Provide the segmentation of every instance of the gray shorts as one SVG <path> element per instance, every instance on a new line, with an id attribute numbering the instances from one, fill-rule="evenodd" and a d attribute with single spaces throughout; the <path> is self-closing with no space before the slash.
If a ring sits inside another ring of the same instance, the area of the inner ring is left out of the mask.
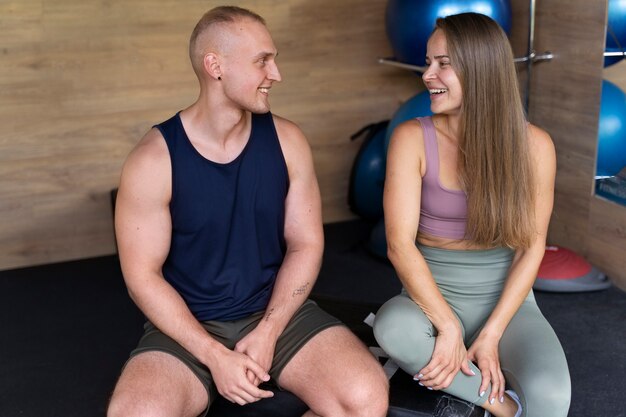
<path id="1" fill-rule="evenodd" d="M 287 364 L 295 355 L 313 336 L 330 327 L 342 324 L 339 320 L 319 308 L 315 302 L 307 300 L 296 312 L 277 341 L 275 349 L 273 362 L 269 373 L 276 385 L 282 371 Z M 217 397 L 218 393 L 208 368 L 180 345 L 155 327 L 150 321 L 144 325 L 144 333 L 140 340 L 136 349 L 131 352 L 130 357 L 149 351 L 160 351 L 168 353 L 179 359 L 194 372 L 206 388 L 209 395 L 209 403 Z M 207 321 L 201 323 L 210 335 L 229 349 L 234 349 L 237 342 L 255 328 L 264 315 L 263 311 L 244 318 L 232 321 Z"/>

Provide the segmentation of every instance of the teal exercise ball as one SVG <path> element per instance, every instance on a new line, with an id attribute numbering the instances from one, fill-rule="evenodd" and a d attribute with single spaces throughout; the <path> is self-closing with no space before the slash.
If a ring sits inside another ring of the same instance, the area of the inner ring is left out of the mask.
<path id="1" fill-rule="evenodd" d="M 603 80 L 599 122 L 598 145 L 596 172 L 596 176 L 613 176 L 620 172 L 626 165 L 626 94 L 616 85 L 606 80 Z"/>
<path id="2" fill-rule="evenodd" d="M 401 105 L 399 109 L 394 114 L 387 128 L 385 139 L 385 150 L 387 149 L 394 129 L 401 123 L 413 118 L 434 115 L 430 109 L 430 95 L 428 90 L 424 90 L 411 98 Z"/>
<path id="3" fill-rule="evenodd" d="M 512 17 L 510 1 L 505 0 L 388 0 L 385 19 L 386 25 L 386 32 L 394 53 L 395 59 L 404 63 L 421 66 L 425 66 L 426 44 L 438 18 L 466 12 L 472 12 L 484 14 L 497 21 L 507 34 L 510 33 Z"/>

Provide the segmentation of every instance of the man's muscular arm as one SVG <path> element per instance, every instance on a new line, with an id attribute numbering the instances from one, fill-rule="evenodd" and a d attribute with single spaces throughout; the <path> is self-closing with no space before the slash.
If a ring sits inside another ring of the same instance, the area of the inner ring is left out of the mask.
<path id="1" fill-rule="evenodd" d="M 264 317 L 255 330 L 238 343 L 235 350 L 249 355 L 267 371 L 271 366 L 276 341 L 282 333 L 295 312 L 307 298 L 316 280 L 320 269 L 324 244 L 321 210 L 321 198 L 313 164 L 313 160 L 310 148 L 303 134 L 297 126 L 287 120 L 274 116 L 275 124 L 288 168 L 290 185 L 285 204 L 285 237 L 287 245 L 286 255 L 277 276 L 277 280 Z"/>
<path id="2" fill-rule="evenodd" d="M 124 166 L 117 198 L 115 222 L 121 264 L 124 277 L 131 298 L 154 325 L 194 355 L 211 370 L 220 393 L 230 400 L 242 404 L 270 396 L 271 392 L 260 390 L 245 377 L 245 370 L 251 370 L 259 379 L 266 380 L 270 377 L 260 366 L 249 357 L 229 350 L 208 335 L 193 315 L 180 295 L 163 277 L 161 268 L 168 254 L 172 228 L 169 207 L 171 192 L 171 168 L 168 151 L 162 136 L 156 129 L 152 129 L 131 153 Z"/>

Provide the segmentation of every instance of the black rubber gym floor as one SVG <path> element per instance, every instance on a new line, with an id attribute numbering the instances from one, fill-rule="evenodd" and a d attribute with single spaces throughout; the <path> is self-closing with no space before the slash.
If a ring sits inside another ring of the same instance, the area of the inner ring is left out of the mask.
<path id="1" fill-rule="evenodd" d="M 127 296 L 116 256 L 97 258 L 0 272 L 0 417 L 79 417 L 104 416 L 108 398 L 127 355 L 135 345 L 142 330 L 143 318 Z M 569 363 L 572 380 L 573 396 L 569 417 L 626 417 L 626 399 L 623 381 L 626 371 L 626 293 L 616 288 L 598 292 L 572 294 L 536 293 L 538 302 L 563 344 Z M 367 314 L 399 291 L 400 285 L 389 264 L 370 255 L 364 247 L 371 225 L 361 220 L 326 225 L 326 250 L 323 267 L 313 295 L 319 304 L 342 319 L 369 345 L 373 342 L 369 328 L 361 322 Z M 443 396 L 418 388 L 401 370 L 392 379 L 390 416 L 428 416 L 443 405 Z M 238 408 L 222 401 L 211 411 L 211 416 L 298 416 L 303 412 L 302 404 L 288 394 L 281 393 L 261 406 Z M 478 409 L 466 415 L 482 416 Z"/>

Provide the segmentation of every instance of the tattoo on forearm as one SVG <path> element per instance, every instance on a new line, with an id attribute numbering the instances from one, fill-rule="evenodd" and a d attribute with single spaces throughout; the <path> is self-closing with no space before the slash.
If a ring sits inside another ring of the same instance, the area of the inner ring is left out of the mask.
<path id="1" fill-rule="evenodd" d="M 307 282 L 307 283 L 300 287 L 294 290 L 292 294 L 292 297 L 305 294 L 309 286 L 309 282 Z"/>
<path id="2" fill-rule="evenodd" d="M 272 314 L 274 310 L 274 308 L 270 309 L 267 313 L 265 317 L 265 321 L 269 321 L 270 317 Z"/>

